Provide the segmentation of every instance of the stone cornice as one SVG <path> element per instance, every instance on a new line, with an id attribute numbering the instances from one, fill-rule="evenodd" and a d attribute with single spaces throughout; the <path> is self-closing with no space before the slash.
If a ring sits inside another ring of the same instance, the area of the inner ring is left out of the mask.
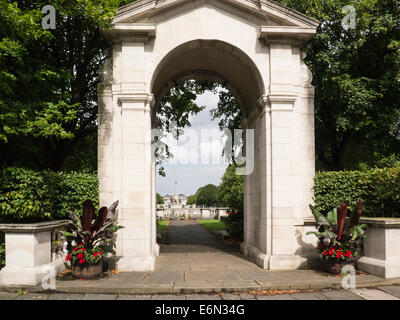
<path id="1" fill-rule="evenodd" d="M 366 217 L 360 219 L 360 223 L 370 225 L 376 228 L 392 229 L 393 228 L 399 229 L 400 227 L 400 218 L 383 218 L 379 217 L 371 218 Z"/>
<path id="2" fill-rule="evenodd" d="M 112 43 L 131 42 L 146 42 L 147 40 L 156 36 L 156 26 L 153 24 L 144 24 L 122 23 L 117 23 L 113 25 L 111 30 L 104 32 L 105 37 Z"/>
<path id="3" fill-rule="evenodd" d="M 305 43 L 311 39 L 316 32 L 316 29 L 312 27 L 305 27 L 283 26 L 261 26 L 258 33 L 258 38 L 261 40 L 265 40 L 268 44 L 275 43 L 282 43 L 286 44 L 289 43 L 295 45 L 301 45 Z"/>
<path id="4" fill-rule="evenodd" d="M 36 223 L 29 223 L 25 224 L 19 223 L 13 224 L 15 223 L 9 224 L 0 224 L 0 230 L 7 233 L 36 233 L 40 232 L 56 230 L 67 226 L 73 221 L 69 220 L 60 220 L 56 221 L 51 221 Z"/>
<path id="5" fill-rule="evenodd" d="M 317 28 L 320 22 L 294 10 L 272 1 L 264 0 L 215 0 L 216 2 L 220 1 L 243 9 L 244 10 L 255 13 L 278 20 L 285 24 L 304 27 L 312 27 Z M 184 0 L 140 0 L 126 5 L 119 8 L 116 16 L 114 19 L 114 23 L 124 22 L 158 12 L 163 11 L 176 6 L 187 4 L 190 1 Z M 213 2 L 210 0 L 204 0 L 204 2 Z"/>

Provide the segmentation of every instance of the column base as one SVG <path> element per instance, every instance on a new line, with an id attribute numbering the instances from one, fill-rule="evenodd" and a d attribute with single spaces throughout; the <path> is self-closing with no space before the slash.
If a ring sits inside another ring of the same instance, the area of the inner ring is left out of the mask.
<path id="1" fill-rule="evenodd" d="M 36 267 L 4 267 L 0 272 L 0 284 L 9 285 L 33 285 L 35 286 L 41 284 L 43 280 L 52 280 L 49 278 L 54 277 L 54 280 L 57 274 L 65 270 L 65 261 L 57 261 Z"/>
<path id="2" fill-rule="evenodd" d="M 155 267 L 155 256 L 146 256 L 144 257 L 123 257 L 118 260 L 116 264 L 117 269 L 118 271 L 133 272 L 145 272 L 154 271 Z"/>
<path id="3" fill-rule="evenodd" d="M 252 245 L 243 242 L 240 247 L 241 251 L 245 256 L 249 256 L 253 259 L 257 265 L 263 269 L 268 270 L 269 268 L 270 255 L 265 254 L 263 253 L 257 248 Z"/>
<path id="4" fill-rule="evenodd" d="M 304 269 L 307 265 L 308 267 L 308 261 L 305 257 L 297 255 L 272 255 L 270 258 L 270 265 L 269 269 L 272 270 L 289 270 Z"/>
<path id="5" fill-rule="evenodd" d="M 308 261 L 307 257 L 302 256 L 298 255 L 268 255 L 262 252 L 257 248 L 252 245 L 243 242 L 241 245 L 241 251 L 245 256 L 249 256 L 254 259 L 256 264 L 263 269 L 268 270 L 294 270 L 304 268 L 308 266 Z"/>
<path id="6" fill-rule="evenodd" d="M 155 256 L 159 256 L 160 252 L 160 247 L 158 243 L 157 242 L 154 246 L 154 252 Z"/>
<path id="7" fill-rule="evenodd" d="M 394 261 L 390 261 L 373 258 L 364 256 L 358 260 L 358 268 L 363 271 L 385 278 L 391 278 L 400 277 L 400 260 Z"/>

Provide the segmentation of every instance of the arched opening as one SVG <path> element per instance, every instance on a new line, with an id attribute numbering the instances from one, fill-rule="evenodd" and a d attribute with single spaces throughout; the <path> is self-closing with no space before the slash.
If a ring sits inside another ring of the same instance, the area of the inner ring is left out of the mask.
<path id="1" fill-rule="evenodd" d="M 151 83 L 151 92 L 153 93 L 155 102 L 151 110 L 152 128 L 158 128 L 157 113 L 160 110 L 163 98 L 170 90 L 178 85 L 190 80 L 204 80 L 217 83 L 222 87 L 228 90 L 234 97 L 240 109 L 242 119 L 247 118 L 257 106 L 257 102 L 265 93 L 264 81 L 259 71 L 253 61 L 241 50 L 225 42 L 214 40 L 194 40 L 181 45 L 174 49 L 165 56 L 158 65 L 154 72 Z M 211 207 L 210 210 L 200 210 L 202 215 L 214 216 L 221 211 Z M 188 239 L 183 239 L 193 246 L 195 244 L 189 235 Z M 166 208 L 171 209 L 170 203 L 174 204 L 174 198 L 166 204 Z M 191 232 L 196 233 L 192 226 L 188 226 L 188 235 Z M 184 206 L 179 209 L 185 209 Z M 164 252 L 161 248 L 161 254 Z"/>
<path id="2" fill-rule="evenodd" d="M 153 75 L 151 82 L 151 91 L 155 97 L 155 112 L 162 98 L 170 88 L 176 85 L 178 81 L 193 79 L 200 80 L 209 80 L 219 83 L 230 91 L 237 101 L 242 111 L 243 117 L 247 117 L 256 105 L 259 98 L 265 94 L 265 86 L 260 72 L 257 67 L 247 54 L 238 48 L 225 42 L 217 40 L 193 40 L 177 47 L 167 54 L 158 65 Z"/>

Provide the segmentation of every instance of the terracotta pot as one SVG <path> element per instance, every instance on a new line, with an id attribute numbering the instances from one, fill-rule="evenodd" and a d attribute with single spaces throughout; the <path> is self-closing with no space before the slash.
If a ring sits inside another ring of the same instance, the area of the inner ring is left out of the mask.
<path id="1" fill-rule="evenodd" d="M 82 266 L 80 265 L 73 265 L 72 268 L 72 274 L 75 278 L 84 279 L 92 279 L 100 277 L 102 273 L 102 261 L 100 261 L 100 262 L 94 265 L 86 265 L 86 264 Z"/>
<path id="2" fill-rule="evenodd" d="M 342 268 L 347 265 L 351 265 L 351 266 L 355 267 L 355 260 L 353 259 L 338 261 L 335 259 L 323 259 L 322 264 L 322 270 L 329 273 L 334 274 L 339 274 L 342 272 Z"/>

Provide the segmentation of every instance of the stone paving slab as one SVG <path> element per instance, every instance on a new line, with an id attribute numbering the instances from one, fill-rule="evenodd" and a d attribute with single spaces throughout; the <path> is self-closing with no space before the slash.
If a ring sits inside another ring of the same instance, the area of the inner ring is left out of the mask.
<path id="1" fill-rule="evenodd" d="M 296 300 L 328 300 L 328 298 L 321 293 L 319 292 L 309 292 L 311 293 L 305 292 L 307 293 L 297 293 L 291 294 L 291 298 L 295 299 Z"/>
<path id="2" fill-rule="evenodd" d="M 208 280 L 209 281 L 238 281 L 243 280 L 239 275 L 237 272 L 233 271 L 228 272 L 226 271 L 215 271 L 211 272 L 197 271 L 188 271 L 190 272 L 185 272 L 185 281 L 189 282 L 194 281 Z"/>
<path id="3" fill-rule="evenodd" d="M 323 295 L 329 299 L 327 300 L 364 300 L 363 298 L 347 290 L 328 290 L 330 291 L 322 292 L 322 296 Z"/>
<path id="4" fill-rule="evenodd" d="M 202 301 L 213 300 L 221 300 L 221 296 L 217 295 L 190 295 L 186 296 L 186 300 L 198 300 Z"/>
<path id="5" fill-rule="evenodd" d="M 85 295 L 83 294 L 59 294 L 55 293 L 57 294 L 49 294 L 48 296 L 48 300 L 83 300 L 83 299 Z"/>
<path id="6" fill-rule="evenodd" d="M 393 296 L 400 298 L 400 286 L 379 286 L 378 289 L 379 289 L 386 292 L 387 293 Z"/>
<path id="7" fill-rule="evenodd" d="M 182 295 L 153 295 L 151 299 L 152 300 L 186 300 L 186 296 Z"/>
<path id="8" fill-rule="evenodd" d="M 106 294 L 85 294 L 82 300 L 116 300 L 117 296 L 118 295 Z"/>
<path id="9" fill-rule="evenodd" d="M 165 271 L 161 270 L 159 271 L 155 271 L 148 274 L 146 276 L 142 281 L 144 282 L 142 283 L 167 283 L 171 281 L 175 282 L 178 281 L 184 281 L 185 277 L 185 273 L 181 271 Z"/>
<path id="10" fill-rule="evenodd" d="M 286 294 L 280 294 L 276 295 L 257 295 L 256 298 L 258 300 L 294 300 L 294 298 L 290 296 L 292 295 Z"/>
<path id="11" fill-rule="evenodd" d="M 1 292 L 0 293 L 0 300 L 11 300 L 17 297 L 18 295 L 17 293 Z"/>
<path id="12" fill-rule="evenodd" d="M 400 300 L 400 299 L 380 290 L 376 289 L 354 289 L 350 291 L 360 296 L 366 300 Z"/>
<path id="13" fill-rule="evenodd" d="M 151 295 L 118 295 L 117 298 L 117 300 L 151 300 Z"/>

